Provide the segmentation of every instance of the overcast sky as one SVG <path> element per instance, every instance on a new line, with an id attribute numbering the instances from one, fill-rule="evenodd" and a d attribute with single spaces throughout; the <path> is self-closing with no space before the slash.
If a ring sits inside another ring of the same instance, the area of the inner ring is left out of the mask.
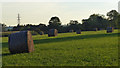
<path id="1" fill-rule="evenodd" d="M 118 1 L 114 1 L 108 2 L 107 1 L 101 2 L 103 1 L 99 2 L 86 2 L 88 1 L 84 2 L 83 1 L 79 2 L 78 3 L 77 0 L 76 0 L 77 1 L 75 2 L 67 2 L 69 1 L 63 2 L 53 2 L 55 1 L 47 2 L 14 2 L 16 1 L 10 2 L 6 2 L 2 3 L 2 22 L 8 25 L 9 27 L 9 25 L 14 26 L 12 25 L 17 25 L 17 14 L 19 13 L 21 18 L 21 22 L 22 26 L 24 24 L 36 24 L 36 25 L 41 23 L 46 24 L 48 24 L 48 20 L 49 21 L 51 17 L 56 16 L 58 16 L 60 19 L 63 25 L 69 23 L 70 20 L 78 20 L 81 24 L 81 20 L 83 19 L 87 19 L 90 15 L 95 13 L 98 14 L 98 13 L 101 14 L 107 15 L 105 14 L 111 10 L 118 10 Z M 74 0 L 69 0 L 72 1 Z"/>

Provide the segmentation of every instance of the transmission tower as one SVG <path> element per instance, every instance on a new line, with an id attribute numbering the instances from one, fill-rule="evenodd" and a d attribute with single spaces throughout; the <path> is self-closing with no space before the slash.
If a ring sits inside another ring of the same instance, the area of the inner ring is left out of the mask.
<path id="1" fill-rule="evenodd" d="M 18 12 L 18 18 L 17 16 L 18 24 L 19 26 L 20 24 L 20 18 L 21 20 L 20 15 Z"/>

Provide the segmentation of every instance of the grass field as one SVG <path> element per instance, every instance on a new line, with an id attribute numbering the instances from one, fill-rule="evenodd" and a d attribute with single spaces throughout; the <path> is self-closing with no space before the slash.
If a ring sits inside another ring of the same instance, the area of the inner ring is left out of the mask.
<path id="1" fill-rule="evenodd" d="M 2 37 L 3 36 L 4 37 L 8 37 L 10 34 L 15 33 L 20 31 L 9 31 L 7 32 L 0 32 L 0 37 Z"/>
<path id="2" fill-rule="evenodd" d="M 106 31 L 104 30 L 100 31 L 90 31 L 82 32 L 82 34 L 70 33 L 62 33 L 57 35 L 59 36 L 55 37 L 49 37 L 46 35 L 42 35 L 44 36 L 37 35 L 33 36 L 34 42 L 35 51 L 31 53 L 14 54 L 10 54 L 8 48 L 8 39 L 7 37 L 3 37 L 2 40 L 2 49 L 3 63 L 2 61 L 3 66 L 118 66 L 118 31 L 116 30 L 112 33 L 106 33 Z"/>

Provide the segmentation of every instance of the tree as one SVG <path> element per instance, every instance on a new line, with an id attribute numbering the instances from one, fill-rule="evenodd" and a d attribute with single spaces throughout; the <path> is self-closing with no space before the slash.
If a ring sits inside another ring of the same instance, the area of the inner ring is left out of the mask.
<path id="1" fill-rule="evenodd" d="M 91 15 L 88 19 L 84 19 L 82 20 L 82 24 L 84 28 L 84 30 L 92 30 L 94 28 L 98 28 L 98 29 L 102 28 L 106 28 L 107 26 L 108 21 L 107 20 L 104 15 L 96 14 Z"/>
<path id="2" fill-rule="evenodd" d="M 117 26 L 115 27 L 120 29 L 120 14 L 119 14 L 116 19 L 115 21 L 116 25 Z"/>
<path id="3" fill-rule="evenodd" d="M 107 13 L 108 19 L 110 24 L 108 25 L 111 27 L 115 27 L 116 28 L 118 24 L 118 22 L 116 21 L 118 17 L 119 13 L 115 10 L 111 10 L 111 11 Z"/>
<path id="4" fill-rule="evenodd" d="M 68 25 L 68 30 L 72 30 L 76 31 L 77 30 L 82 29 L 82 25 L 76 20 L 70 20 L 70 23 Z"/>
<path id="5" fill-rule="evenodd" d="M 49 22 L 50 29 L 51 28 L 56 28 L 56 27 L 61 25 L 61 22 L 59 18 L 55 16 L 56 17 L 52 17 Z"/>
<path id="6" fill-rule="evenodd" d="M 48 28 L 51 29 L 57 29 L 59 31 L 61 26 L 61 22 L 59 18 L 55 16 L 56 17 L 52 17 L 49 22 Z"/>
<path id="7" fill-rule="evenodd" d="M 24 27 L 26 26 L 20 25 L 16 26 L 14 26 L 13 29 L 13 31 L 19 31 L 28 30 Z"/>
<path id="8" fill-rule="evenodd" d="M 120 30 L 120 15 L 119 13 L 117 20 L 118 23 L 117 26 Z"/>
<path id="9" fill-rule="evenodd" d="M 37 28 L 35 29 L 39 29 L 39 31 L 44 31 L 42 32 L 47 33 L 48 29 L 48 28 L 45 24 L 41 24 L 41 23 L 35 27 Z"/>
<path id="10" fill-rule="evenodd" d="M 4 31 L 2 32 L 7 31 L 5 29 L 6 25 L 5 24 L 1 24 L 0 22 L 0 31 Z M 2 29 L 1 30 L 1 28 L 2 28 Z"/>

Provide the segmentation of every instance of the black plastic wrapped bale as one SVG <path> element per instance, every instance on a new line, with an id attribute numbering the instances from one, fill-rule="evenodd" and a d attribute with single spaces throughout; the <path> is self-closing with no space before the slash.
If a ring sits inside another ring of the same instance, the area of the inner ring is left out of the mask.
<path id="1" fill-rule="evenodd" d="M 40 35 L 44 35 L 44 32 L 42 31 L 39 32 Z"/>
<path id="2" fill-rule="evenodd" d="M 113 27 L 107 27 L 107 33 L 111 33 L 115 30 L 114 29 Z"/>
<path id="3" fill-rule="evenodd" d="M 98 31 L 98 28 L 93 28 L 93 31 Z"/>
<path id="4" fill-rule="evenodd" d="M 74 30 L 69 30 L 69 32 L 74 32 Z"/>
<path id="5" fill-rule="evenodd" d="M 9 46 L 9 50 L 12 54 L 17 53 L 29 53 L 33 51 L 34 51 L 34 45 L 31 33 L 30 31 L 19 31 L 21 32 L 14 33 L 9 36 L 9 42 L 8 40 L 9 44 L 8 42 Z"/>
<path id="6" fill-rule="evenodd" d="M 48 33 L 48 37 L 55 36 L 57 36 L 58 32 L 57 29 L 50 29 Z"/>
<path id="7" fill-rule="evenodd" d="M 76 33 L 77 34 L 81 34 L 81 30 L 77 30 Z"/>

